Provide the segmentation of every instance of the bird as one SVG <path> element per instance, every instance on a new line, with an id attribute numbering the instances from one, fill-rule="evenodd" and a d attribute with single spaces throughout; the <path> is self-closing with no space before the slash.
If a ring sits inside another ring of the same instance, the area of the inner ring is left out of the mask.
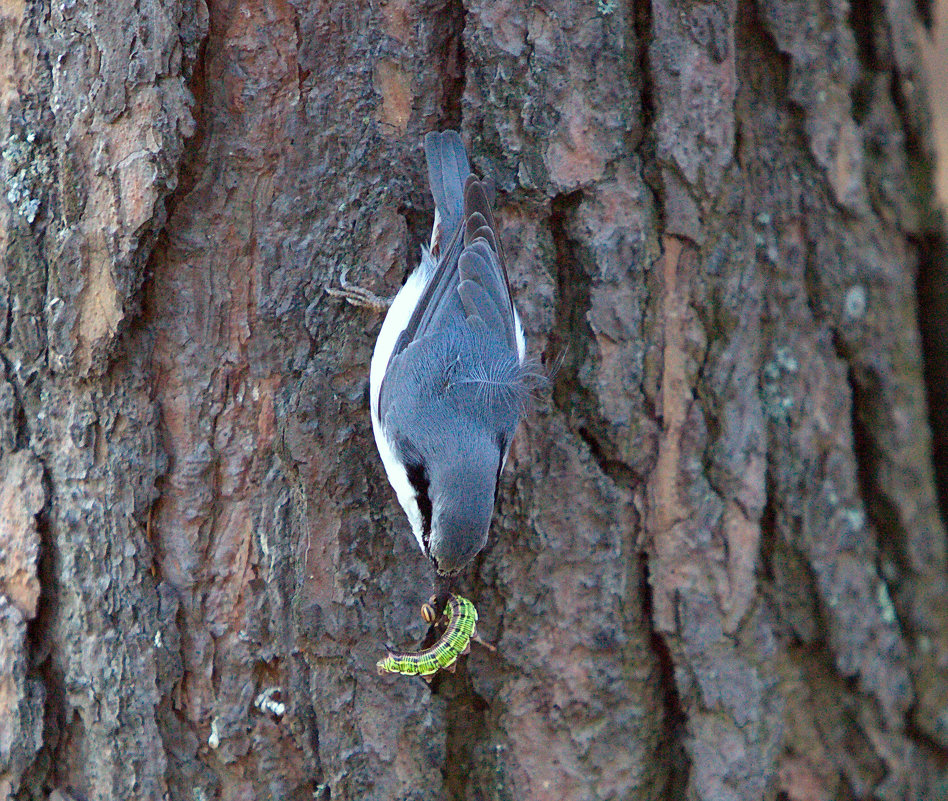
<path id="1" fill-rule="evenodd" d="M 376 342 L 370 364 L 370 412 L 375 441 L 388 478 L 409 521 L 416 542 L 441 578 L 457 576 L 486 545 L 502 472 L 531 390 L 532 374 L 521 318 L 514 304 L 505 260 L 491 208 L 494 192 L 493 183 L 473 175 L 458 131 L 429 132 L 423 140 L 430 188 L 436 206 L 430 244 L 422 249 L 422 258 L 391 303 Z"/>

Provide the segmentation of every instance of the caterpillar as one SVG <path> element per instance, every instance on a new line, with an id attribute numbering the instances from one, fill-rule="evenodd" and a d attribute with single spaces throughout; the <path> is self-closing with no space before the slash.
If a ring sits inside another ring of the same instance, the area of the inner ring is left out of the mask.
<path id="1" fill-rule="evenodd" d="M 444 612 L 448 619 L 446 630 L 432 646 L 416 653 L 407 653 L 389 652 L 387 656 L 377 662 L 378 674 L 393 673 L 412 676 L 417 675 L 430 682 L 439 669 L 447 669 L 452 670 L 458 658 L 469 651 L 471 638 L 476 637 L 477 612 L 472 603 L 463 597 L 451 594 Z M 434 617 L 430 606 L 426 604 L 422 609 L 422 615 L 427 622 L 432 622 Z"/>

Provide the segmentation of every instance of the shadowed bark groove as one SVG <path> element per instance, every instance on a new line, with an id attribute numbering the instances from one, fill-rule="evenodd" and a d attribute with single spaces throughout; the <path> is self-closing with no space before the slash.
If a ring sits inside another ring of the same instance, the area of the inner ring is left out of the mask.
<path id="1" fill-rule="evenodd" d="M 573 214 L 582 201 L 581 190 L 568 195 L 555 197 L 551 203 L 549 220 L 551 237 L 555 251 L 557 298 L 555 325 L 549 336 L 549 345 L 544 361 L 555 369 L 551 391 L 553 401 L 558 409 L 568 416 L 575 403 L 570 396 L 578 388 L 577 374 L 579 367 L 588 355 L 589 328 L 585 321 L 590 307 L 588 282 L 583 274 L 575 269 L 577 255 L 570 242 L 567 227 L 567 218 Z"/>
<path id="2" fill-rule="evenodd" d="M 931 233 L 918 244 L 921 254 L 918 283 L 920 329 L 925 360 L 925 382 L 931 426 L 933 434 L 933 459 L 942 519 L 948 521 L 948 346 L 948 285 L 942 267 L 948 257 L 948 241 L 938 233 Z"/>
<path id="3" fill-rule="evenodd" d="M 932 801 L 944 790 L 947 741 L 948 592 L 945 579 L 945 404 L 943 220 L 935 205 L 930 127 L 915 37 L 929 4 L 795 0 L 632 1 L 416 0 L 340 4 L 319 0 L 126 0 L 38 4 L 0 3 L 0 789 L 0 799 L 323 799 L 363 801 L 672 801 Z M 458 127 L 476 171 L 496 181 L 498 226 L 531 353 L 560 368 L 528 413 L 511 450 L 487 547 L 459 581 L 496 653 L 479 647 L 433 685 L 374 673 L 385 643 L 409 646 L 426 632 L 418 610 L 434 583 L 375 452 L 367 406 L 368 362 L 382 320 L 324 293 L 342 271 L 381 295 L 394 293 L 415 264 L 433 218 L 421 141 L 426 131 Z"/>
<path id="4" fill-rule="evenodd" d="M 682 798 L 688 785 L 690 777 L 690 762 L 685 744 L 686 730 L 685 725 L 687 718 L 679 697 L 672 656 L 664 639 L 652 626 L 652 595 L 649 579 L 647 556 L 643 552 L 640 589 L 644 612 L 648 621 L 651 646 L 659 667 L 664 716 L 663 729 L 655 760 L 666 766 L 666 786 L 658 797 L 666 801 Z"/>

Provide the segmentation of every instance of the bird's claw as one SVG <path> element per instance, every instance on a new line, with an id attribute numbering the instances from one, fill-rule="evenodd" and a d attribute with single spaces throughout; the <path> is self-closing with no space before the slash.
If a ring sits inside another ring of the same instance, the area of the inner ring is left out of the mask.
<path id="1" fill-rule="evenodd" d="M 371 309 L 378 312 L 386 311 L 391 305 L 394 299 L 383 297 L 361 286 L 349 283 L 347 279 L 349 269 L 344 267 L 339 278 L 339 287 L 325 287 L 326 293 L 334 297 L 339 297 L 358 307 Z"/>
<path id="2" fill-rule="evenodd" d="M 494 645 L 480 638 L 476 632 L 472 634 L 471 641 L 476 642 L 488 650 L 493 653 L 497 653 L 497 647 Z"/>

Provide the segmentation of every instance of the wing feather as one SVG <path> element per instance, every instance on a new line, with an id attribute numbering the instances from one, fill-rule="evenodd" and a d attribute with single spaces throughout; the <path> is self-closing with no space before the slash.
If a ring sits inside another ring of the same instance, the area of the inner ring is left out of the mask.
<path id="1" fill-rule="evenodd" d="M 448 244 L 439 251 L 437 262 L 406 325 L 397 338 L 380 391 L 380 403 L 395 363 L 409 345 L 448 326 L 466 326 L 474 330 L 492 332 L 517 353 L 519 360 L 524 358 L 523 333 L 512 299 L 507 271 L 489 199 L 494 193 L 492 182 L 479 180 L 474 174 L 462 174 L 470 169 L 459 135 L 454 131 L 428 135 L 424 139 L 431 189 Z M 473 325 L 476 319 L 485 325 Z"/>

